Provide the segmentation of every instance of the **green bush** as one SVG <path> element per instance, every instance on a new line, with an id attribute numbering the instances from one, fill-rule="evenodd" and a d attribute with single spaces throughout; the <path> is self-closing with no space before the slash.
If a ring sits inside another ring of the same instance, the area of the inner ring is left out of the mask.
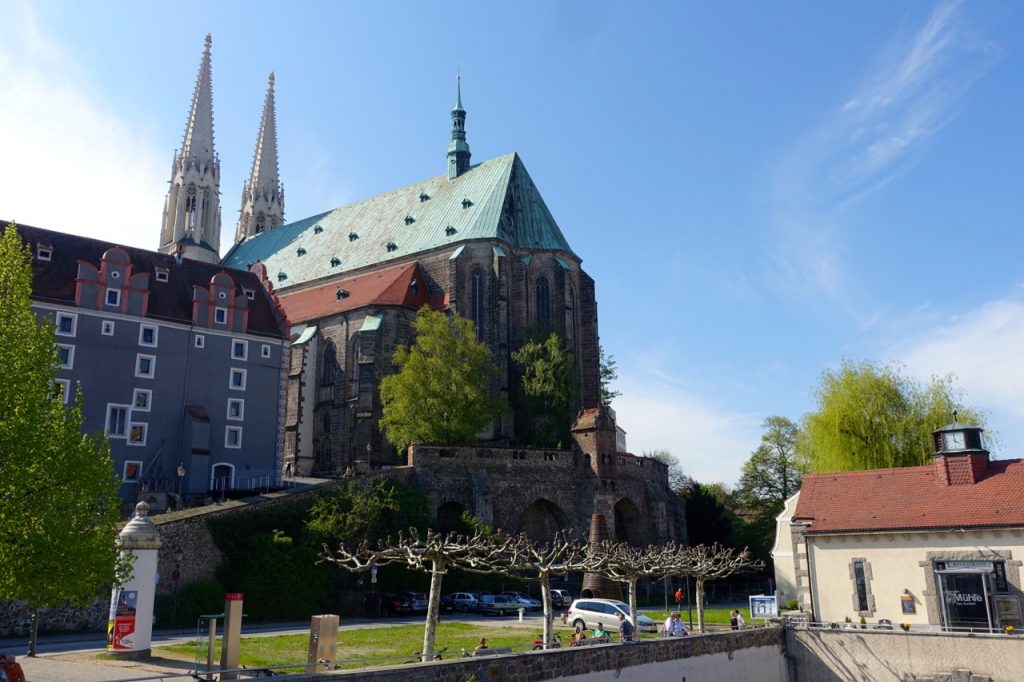
<path id="1" fill-rule="evenodd" d="M 154 609 L 154 626 L 158 628 L 180 628 L 196 626 L 199 616 L 220 613 L 224 611 L 224 597 L 226 590 L 218 580 L 205 580 L 185 585 L 171 595 L 156 595 Z"/>
<path id="2" fill-rule="evenodd" d="M 799 607 L 799 603 L 797 599 L 792 599 L 787 601 L 785 605 L 786 610 L 797 610 Z"/>

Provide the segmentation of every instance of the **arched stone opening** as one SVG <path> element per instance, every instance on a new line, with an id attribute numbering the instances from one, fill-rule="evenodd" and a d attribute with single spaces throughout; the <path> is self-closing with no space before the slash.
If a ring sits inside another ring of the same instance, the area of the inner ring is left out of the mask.
<path id="1" fill-rule="evenodd" d="M 457 502 L 449 501 L 439 506 L 436 511 L 436 526 L 439 532 L 446 533 L 456 531 L 454 532 L 466 533 L 470 531 L 469 526 L 462 519 L 462 514 L 467 511 L 466 507 Z"/>
<path id="2" fill-rule="evenodd" d="M 557 531 L 569 528 L 571 524 L 568 516 L 557 505 L 546 499 L 539 499 L 528 506 L 524 511 L 520 519 L 520 531 L 525 533 L 531 540 L 542 542 L 550 540 Z"/>
<path id="3" fill-rule="evenodd" d="M 635 504 L 629 498 L 623 498 L 614 506 L 614 537 L 616 541 L 625 542 L 634 546 L 644 546 L 646 542 L 646 535 L 644 531 L 643 518 Z"/>

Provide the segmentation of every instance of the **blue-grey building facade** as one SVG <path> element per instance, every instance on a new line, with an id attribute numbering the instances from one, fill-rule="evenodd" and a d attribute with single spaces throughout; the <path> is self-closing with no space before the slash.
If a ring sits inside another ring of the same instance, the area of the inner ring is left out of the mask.
<path id="1" fill-rule="evenodd" d="M 17 226 L 33 255 L 33 308 L 39 317 L 53 320 L 60 361 L 55 381 L 69 404 L 81 395 L 86 431 L 106 434 L 126 505 L 149 493 L 164 500 L 180 493 L 184 498 L 202 498 L 270 486 L 279 482 L 283 425 L 283 363 L 287 350 L 286 320 L 269 285 L 255 273 L 26 226 Z"/>

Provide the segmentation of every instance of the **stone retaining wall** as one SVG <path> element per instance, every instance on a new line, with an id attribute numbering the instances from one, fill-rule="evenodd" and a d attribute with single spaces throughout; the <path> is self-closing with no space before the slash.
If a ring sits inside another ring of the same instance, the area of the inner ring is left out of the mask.
<path id="1" fill-rule="evenodd" d="M 566 678 L 619 680 L 623 682 L 698 679 L 705 682 L 786 682 L 783 648 L 784 637 L 781 628 L 773 627 L 682 638 L 650 640 L 634 644 L 613 644 L 493 656 L 481 659 L 467 658 L 368 670 L 334 672 L 329 676 L 381 682 L 399 680 L 403 682 L 447 682 L 467 680 L 501 680 L 505 682 L 529 682 Z M 294 682 L 324 680 L 326 674 L 288 676 Z"/>

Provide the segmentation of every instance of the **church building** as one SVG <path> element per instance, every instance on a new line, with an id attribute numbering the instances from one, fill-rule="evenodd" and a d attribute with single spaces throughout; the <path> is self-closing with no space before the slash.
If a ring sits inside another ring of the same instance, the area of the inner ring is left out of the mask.
<path id="1" fill-rule="evenodd" d="M 259 185 L 261 174 L 276 181 L 275 142 L 263 135 L 249 187 L 257 186 L 261 203 L 255 221 L 237 232 L 238 240 L 222 261 L 231 268 L 249 268 L 271 281 L 292 325 L 292 354 L 288 380 L 284 456 L 299 474 L 326 475 L 406 462 L 377 429 L 381 413 L 379 379 L 394 371 L 391 359 L 395 346 L 409 343 L 411 324 L 420 306 L 453 311 L 474 321 L 478 335 L 491 349 L 500 374 L 496 389 L 509 396 L 513 413 L 480 438 L 498 446 L 518 443 L 523 434 L 517 373 L 510 356 L 534 330 L 555 330 L 575 356 L 581 381 L 580 408 L 599 404 L 597 313 L 593 281 L 581 267 L 581 259 L 570 247 L 519 156 L 514 152 L 473 165 L 466 132 L 466 114 L 458 87 L 452 113 L 446 172 L 371 198 L 299 220 L 278 225 L 283 198 L 272 185 Z M 268 100 L 262 131 L 273 131 L 272 102 Z"/>

